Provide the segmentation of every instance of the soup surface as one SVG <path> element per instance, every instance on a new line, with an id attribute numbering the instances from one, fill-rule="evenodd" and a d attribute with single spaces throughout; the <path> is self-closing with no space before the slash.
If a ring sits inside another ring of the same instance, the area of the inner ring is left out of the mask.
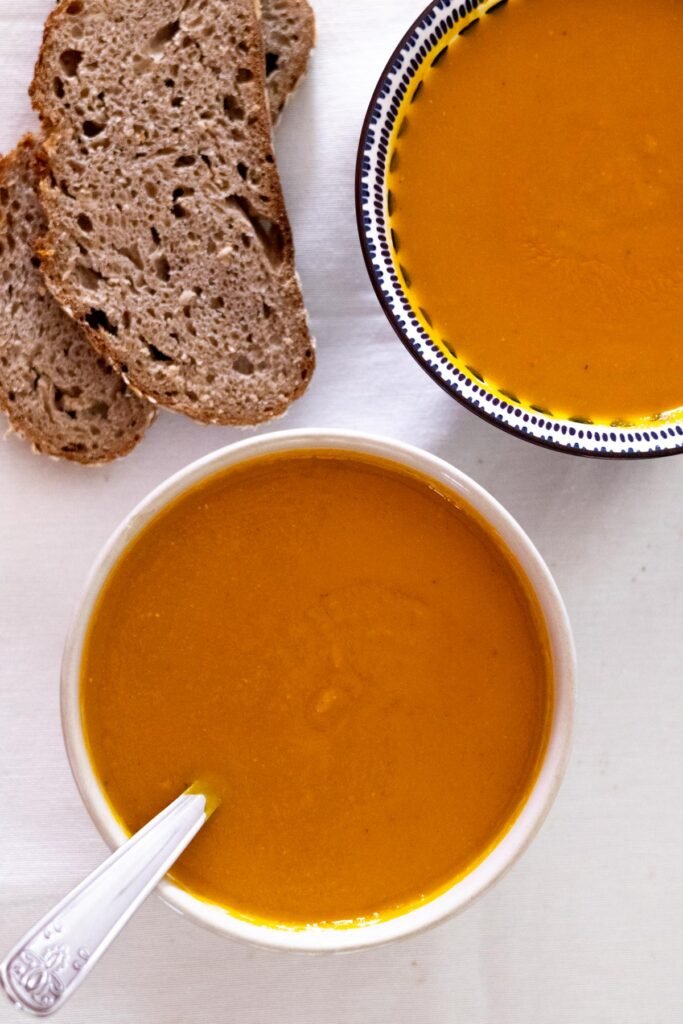
<path id="1" fill-rule="evenodd" d="M 398 118 L 388 182 L 393 195 L 396 259 L 409 277 L 412 302 L 427 312 L 431 337 L 455 350 L 459 363 L 522 401 L 559 415 L 603 422 L 638 422 L 683 406 L 683 2 L 672 0 L 511 0 L 460 38 L 456 36 L 434 66 L 427 59 L 421 90 L 412 103 L 412 89 Z"/>
<path id="2" fill-rule="evenodd" d="M 93 616 L 82 663 L 82 713 L 93 764 L 115 812 L 131 832 L 141 826 L 196 778 L 210 777 L 222 804 L 173 869 L 180 885 L 243 916 L 288 925 L 349 922 L 395 912 L 434 894 L 474 864 L 508 828 L 528 794 L 543 751 L 552 698 L 551 670 L 541 615 L 508 554 L 471 510 L 432 489 L 420 478 L 365 458 L 323 452 L 281 455 L 253 461 L 209 479 L 165 510 L 132 542 L 112 571 Z"/>

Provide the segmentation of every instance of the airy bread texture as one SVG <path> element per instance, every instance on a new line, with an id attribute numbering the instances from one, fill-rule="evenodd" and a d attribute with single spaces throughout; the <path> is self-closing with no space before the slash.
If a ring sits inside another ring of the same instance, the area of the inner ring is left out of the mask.
<path id="1" fill-rule="evenodd" d="M 36 143 L 28 136 L 0 165 L 0 406 L 8 415 L 13 428 L 32 443 L 37 451 L 83 463 L 106 462 L 128 453 L 142 437 L 153 416 L 153 406 L 130 391 L 119 376 L 93 350 L 78 327 L 63 312 L 45 287 L 33 249 L 33 241 L 46 227 L 37 196 Z"/>
<path id="2" fill-rule="evenodd" d="M 272 118 L 276 120 L 307 70 L 310 52 L 315 43 L 315 15 L 307 0 L 261 0 L 261 15 L 265 54 L 266 79 Z"/>
<path id="3" fill-rule="evenodd" d="M 60 304 L 84 328 L 91 343 L 140 392 L 163 405 L 205 422 L 251 425 L 281 413 L 305 390 L 314 366 L 313 346 L 295 268 L 293 245 L 271 144 L 262 31 L 252 0 L 64 0 L 48 19 L 31 95 L 43 122 L 48 173 L 39 188 L 49 227 L 39 249 L 45 280 Z"/>
<path id="4" fill-rule="evenodd" d="M 8 413 L 13 429 L 31 442 L 37 451 L 83 463 L 105 463 L 128 453 L 140 439 L 154 416 L 152 404 L 134 394 L 85 340 L 83 332 L 62 310 L 44 284 L 32 243 L 48 229 L 35 192 L 38 183 L 37 144 L 29 135 L 0 164 L 0 388 L 0 408 Z M 271 113 L 275 120 L 306 69 L 309 52 L 314 40 L 314 18 L 307 0 L 263 0 L 262 23 L 266 53 L 266 74 Z"/>

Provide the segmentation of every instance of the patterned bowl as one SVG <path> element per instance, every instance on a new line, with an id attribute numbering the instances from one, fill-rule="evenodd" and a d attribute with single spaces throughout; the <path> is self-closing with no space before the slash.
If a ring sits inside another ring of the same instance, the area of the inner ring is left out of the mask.
<path id="1" fill-rule="evenodd" d="M 634 424 L 604 424 L 562 418 L 527 404 L 489 384 L 451 352 L 417 314 L 402 283 L 391 234 L 391 193 L 387 185 L 387 174 L 402 120 L 401 111 L 406 95 L 417 96 L 426 69 L 440 58 L 455 37 L 469 29 L 477 20 L 503 7 L 507 0 L 437 0 L 424 11 L 402 39 L 382 73 L 371 100 L 361 134 L 356 171 L 356 198 L 359 233 L 368 272 L 384 312 L 404 345 L 431 377 L 457 400 L 494 425 L 534 443 L 568 453 L 611 458 L 642 458 L 668 455 L 683 451 L 683 414 Z"/>

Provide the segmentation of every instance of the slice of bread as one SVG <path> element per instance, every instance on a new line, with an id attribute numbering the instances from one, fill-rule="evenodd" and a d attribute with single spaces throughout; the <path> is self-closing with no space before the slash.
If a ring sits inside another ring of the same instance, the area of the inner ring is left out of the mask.
<path id="1" fill-rule="evenodd" d="M 44 277 L 60 304 L 82 325 L 94 347 L 139 391 L 163 405 L 205 422 L 251 425 L 281 413 L 305 390 L 314 366 L 313 347 L 294 263 L 294 250 L 272 148 L 265 85 L 265 57 L 260 22 L 252 0 L 64 0 L 48 19 L 31 94 L 46 131 L 45 148 L 49 171 L 39 188 L 49 227 L 39 250 Z"/>
<path id="2" fill-rule="evenodd" d="M 107 462 L 130 451 L 142 437 L 153 416 L 153 406 L 130 391 L 118 375 L 93 350 L 78 327 L 63 312 L 45 287 L 33 249 L 33 241 L 46 227 L 37 196 L 36 144 L 29 136 L 7 157 L 0 161 L 0 408 L 7 412 L 13 428 L 32 443 L 37 451 L 84 463 Z"/>
<path id="3" fill-rule="evenodd" d="M 315 43 L 315 19 L 313 11 L 307 0 L 261 0 L 261 15 L 265 54 L 266 79 L 273 122 L 277 119 L 300 80 L 306 73 L 310 52 Z"/>
<path id="4" fill-rule="evenodd" d="M 153 416 L 153 406 L 126 387 L 108 365 L 86 342 L 84 333 L 62 310 L 46 288 L 33 253 L 33 242 L 47 227 L 35 194 L 38 177 L 36 162 L 37 144 L 29 135 L 0 164 L 0 390 L 0 408 L 8 412 L 13 429 L 32 442 L 36 451 L 85 463 L 103 463 L 125 454 L 140 440 Z M 262 21 L 266 52 L 267 83 L 272 115 L 275 119 L 305 71 L 314 36 L 314 19 L 306 0 L 263 0 Z"/>

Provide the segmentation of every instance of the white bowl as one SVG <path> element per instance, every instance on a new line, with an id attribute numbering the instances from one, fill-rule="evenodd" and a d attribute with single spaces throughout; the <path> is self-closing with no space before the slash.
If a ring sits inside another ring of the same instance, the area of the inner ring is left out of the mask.
<path id="1" fill-rule="evenodd" d="M 93 608 L 107 576 L 133 537 L 165 506 L 202 479 L 242 461 L 285 450 L 324 449 L 350 450 L 377 456 L 418 471 L 465 499 L 492 526 L 521 566 L 541 606 L 550 639 L 555 691 L 550 733 L 540 772 L 525 804 L 511 828 L 482 862 L 445 892 L 423 904 L 396 917 L 356 927 L 338 928 L 317 927 L 289 928 L 252 923 L 231 915 L 227 910 L 201 900 L 164 879 L 158 893 L 174 909 L 218 933 L 265 947 L 304 952 L 342 951 L 369 947 L 418 932 L 460 911 L 487 888 L 516 860 L 540 827 L 556 795 L 568 757 L 573 711 L 575 660 L 571 631 L 564 605 L 548 569 L 533 544 L 507 511 L 479 485 L 444 461 L 410 445 L 355 432 L 308 429 L 271 433 L 230 445 L 186 467 L 156 489 L 133 510 L 105 545 L 90 575 L 66 643 L 62 669 L 62 722 L 69 761 L 83 801 L 106 842 L 114 849 L 128 837 L 112 813 L 88 757 L 81 721 L 79 694 L 82 650 Z"/>

